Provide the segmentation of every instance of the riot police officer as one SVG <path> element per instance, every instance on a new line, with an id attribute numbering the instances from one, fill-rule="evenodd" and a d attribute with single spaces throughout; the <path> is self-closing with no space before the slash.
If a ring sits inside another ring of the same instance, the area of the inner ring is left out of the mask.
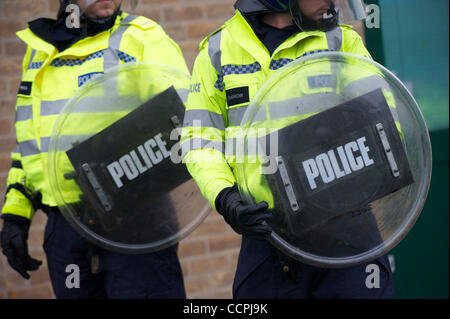
<path id="1" fill-rule="evenodd" d="M 154 62 L 167 65 L 189 73 L 180 48 L 155 22 L 142 16 L 135 16 L 121 11 L 122 0 L 91 1 L 80 0 L 76 1 L 62 1 L 57 20 L 43 18 L 30 22 L 27 29 L 18 32 L 18 37 L 27 44 L 27 50 L 24 58 L 22 80 L 17 97 L 16 118 L 17 147 L 12 153 L 12 164 L 7 181 L 6 200 L 2 209 L 4 224 L 1 234 L 1 245 L 11 267 L 27 279 L 31 278 L 28 271 L 36 270 L 42 263 L 28 255 L 27 240 L 29 227 L 34 213 L 41 208 L 48 216 L 44 239 L 44 247 L 53 288 L 57 298 L 185 298 L 185 290 L 176 245 L 154 253 L 132 255 L 113 252 L 91 245 L 74 230 L 62 216 L 50 188 L 47 167 L 50 136 L 58 114 L 75 91 L 95 75 L 103 73 L 110 68 L 129 62 Z M 76 265 L 79 269 L 79 290 L 66 286 L 67 265 Z M 78 16 L 70 16 L 73 5 L 77 5 L 81 21 L 74 21 Z"/>
<path id="2" fill-rule="evenodd" d="M 194 66 L 192 82 L 200 88 L 189 95 L 182 139 L 183 146 L 189 150 L 184 159 L 189 171 L 212 206 L 220 213 L 235 232 L 242 235 L 242 244 L 233 286 L 234 298 L 393 298 L 392 274 L 386 255 L 373 261 L 380 269 L 380 289 L 370 289 L 365 285 L 367 264 L 348 268 L 334 269 L 314 267 L 294 260 L 275 249 L 264 239 L 272 230 L 268 223 L 272 217 L 265 202 L 248 205 L 243 201 L 236 185 L 234 158 L 225 148 L 229 141 L 237 137 L 239 126 L 248 105 L 257 91 L 269 77 L 282 67 L 302 56 L 324 51 L 344 51 L 371 58 L 361 38 L 349 25 L 338 24 L 337 2 L 333 0 L 278 0 L 240 0 L 235 3 L 236 14 L 200 44 L 200 52 Z M 357 5 L 362 8 L 361 1 L 344 1 L 347 6 L 342 6 L 341 10 Z M 195 120 L 201 121 L 202 130 L 196 129 Z"/>

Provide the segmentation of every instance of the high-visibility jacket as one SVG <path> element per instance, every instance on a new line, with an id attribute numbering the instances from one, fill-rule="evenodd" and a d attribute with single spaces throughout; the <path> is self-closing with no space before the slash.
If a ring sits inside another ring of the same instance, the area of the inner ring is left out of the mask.
<path id="1" fill-rule="evenodd" d="M 66 103 L 78 88 L 95 75 L 115 66 L 129 62 L 153 62 L 168 65 L 189 74 L 183 55 L 179 47 L 163 30 L 156 22 L 144 17 L 121 13 L 117 17 L 113 27 L 92 37 L 86 37 L 60 53 L 53 45 L 35 35 L 29 28 L 16 33 L 28 46 L 23 62 L 23 72 L 21 85 L 17 97 L 15 126 L 18 144 L 12 154 L 13 163 L 8 175 L 6 200 L 2 210 L 2 214 L 13 214 L 31 219 L 38 205 L 56 206 L 56 202 L 50 189 L 48 177 L 48 151 L 51 134 L 58 115 Z"/>
<path id="2" fill-rule="evenodd" d="M 327 32 L 317 31 L 300 32 L 288 38 L 270 55 L 263 43 L 259 40 L 246 20 L 238 10 L 235 15 L 200 44 L 200 52 L 194 64 L 191 89 L 188 99 L 181 142 L 184 150 L 189 150 L 184 158 L 187 168 L 199 186 L 202 193 L 214 209 L 216 196 L 225 188 L 233 185 L 236 181 L 234 171 L 233 154 L 227 151 L 228 145 L 233 145 L 232 140 L 237 138 L 240 123 L 250 101 L 266 80 L 280 68 L 301 57 L 323 51 L 340 51 L 352 53 L 371 59 L 361 37 L 348 25 L 340 25 Z"/>

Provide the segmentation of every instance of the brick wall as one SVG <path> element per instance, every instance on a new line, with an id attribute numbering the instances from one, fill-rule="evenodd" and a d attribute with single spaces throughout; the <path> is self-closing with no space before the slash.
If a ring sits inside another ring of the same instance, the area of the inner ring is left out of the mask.
<path id="1" fill-rule="evenodd" d="M 240 245 L 240 237 L 234 234 L 217 213 L 212 212 L 201 226 L 187 238 L 180 243 L 179 253 L 185 278 L 186 289 L 189 298 L 229 298 Z M 25 45 L 15 36 L 15 32 L 25 27 L 27 21 L 43 16 L 54 17 L 59 5 L 57 0 L 0 0 L 0 199 L 2 206 L 6 185 L 7 172 L 11 164 L 9 154 L 15 145 L 14 116 L 15 95 L 20 81 L 22 56 L 25 52 Z M 160 23 L 166 31 L 180 46 L 191 69 L 198 50 L 199 42 L 218 27 L 234 13 L 232 5 L 235 0 L 141 0 L 135 10 L 130 11 L 125 4 L 125 11 L 146 16 Z M 37 272 L 33 272 L 30 280 L 23 280 L 21 276 L 10 269 L 4 256 L 0 255 L 0 298 L 54 298 L 49 279 L 45 256 L 42 249 L 43 235 L 46 219 L 45 214 L 38 212 L 33 220 L 29 240 L 30 254 L 34 257 L 45 261 Z"/>

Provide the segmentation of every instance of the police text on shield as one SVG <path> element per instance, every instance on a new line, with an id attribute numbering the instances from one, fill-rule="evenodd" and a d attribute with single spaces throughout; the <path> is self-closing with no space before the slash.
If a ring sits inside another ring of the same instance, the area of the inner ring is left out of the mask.
<path id="1" fill-rule="evenodd" d="M 360 170 L 366 167 L 373 165 L 374 161 L 369 156 L 370 149 L 366 144 L 366 137 L 361 137 L 355 141 L 351 141 L 345 145 L 332 149 L 325 153 L 321 153 L 314 158 L 309 159 L 302 162 L 303 168 L 309 183 L 311 190 L 313 190 L 317 188 L 316 180 L 319 176 L 324 184 L 328 184 L 336 180 Z M 359 151 L 362 156 L 355 156 L 355 152 Z"/>
<path id="2" fill-rule="evenodd" d="M 122 179 L 125 175 L 127 179 L 131 181 L 150 169 L 160 163 L 165 159 L 169 157 L 171 153 L 166 148 L 167 143 L 162 140 L 162 134 L 160 133 L 145 142 L 144 144 L 140 145 L 129 153 L 124 155 L 118 160 L 113 162 L 107 166 L 107 169 L 114 181 L 117 187 L 120 188 L 124 185 Z M 138 152 L 142 160 L 137 156 Z"/>

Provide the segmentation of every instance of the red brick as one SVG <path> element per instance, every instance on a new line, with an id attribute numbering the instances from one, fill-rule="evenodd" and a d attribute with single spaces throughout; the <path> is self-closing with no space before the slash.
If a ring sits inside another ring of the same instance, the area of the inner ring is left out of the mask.
<path id="1" fill-rule="evenodd" d="M 138 6 L 138 10 L 134 11 L 133 13 L 137 15 L 141 15 L 150 19 L 156 22 L 159 22 L 161 19 L 161 10 L 158 8 L 139 8 Z"/>
<path id="2" fill-rule="evenodd" d="M 16 142 L 14 138 L 10 138 L 0 137 L 0 155 L 2 154 L 6 154 L 9 156 L 12 150 L 15 148 Z"/>
<path id="3" fill-rule="evenodd" d="M 178 253 L 180 258 L 182 258 L 204 254 L 206 251 L 206 241 L 204 240 L 184 240 L 186 241 L 181 241 L 179 247 L 179 251 Z"/>
<path id="4" fill-rule="evenodd" d="M 234 271 L 229 271 L 225 272 L 221 272 L 214 274 L 203 275 L 197 276 L 192 276 L 185 279 L 186 291 L 191 294 L 194 294 L 203 291 L 210 291 L 214 289 L 218 289 L 225 288 L 231 286 L 234 278 Z"/>
<path id="5" fill-rule="evenodd" d="M 3 96 L 7 94 L 7 80 L 5 79 L 0 79 L 0 96 Z"/>
<path id="6" fill-rule="evenodd" d="M 189 261 L 182 259 L 180 259 L 180 263 L 182 271 L 184 277 L 186 277 L 190 275 L 189 268 Z"/>
<path id="7" fill-rule="evenodd" d="M 229 227 L 225 222 L 224 220 L 214 220 L 210 221 L 209 219 L 206 219 L 188 238 L 196 237 L 206 235 L 213 235 L 222 234 L 226 232 L 227 232 L 227 228 Z"/>
<path id="8" fill-rule="evenodd" d="M 6 58 L 0 60 L 0 70 L 2 70 L 1 76 L 16 76 L 17 74 L 21 74 L 22 70 L 22 58 Z"/>
<path id="9" fill-rule="evenodd" d="M 16 32 L 26 27 L 26 21 L 21 19 L 13 19 L 15 20 L 5 21 L 0 21 L 0 37 L 3 38 L 15 38 L 16 36 Z M 4 14 L 0 14 L 1 17 Z M 0 8 L 0 12 L 2 12 L 1 10 Z M 0 3 L 2 2 L 1 0 Z"/>
<path id="10" fill-rule="evenodd" d="M 7 41 L 5 44 L 5 53 L 7 56 L 14 57 L 19 57 L 23 58 L 23 57 L 26 52 L 26 45 L 23 41 L 17 40 L 15 41 Z"/>
<path id="11" fill-rule="evenodd" d="M 41 266 L 41 267 L 46 266 L 46 256 L 42 246 L 29 245 L 29 253 L 32 258 L 42 261 L 43 263 Z"/>
<path id="12" fill-rule="evenodd" d="M 6 272 L 10 270 L 9 266 L 7 262 L 6 256 L 4 256 L 1 252 L 0 254 L 0 274 L 4 272 Z M 0 227 L 2 227 L 3 226 L 3 222 L 0 218 Z M 1 284 L 0 287 L 2 287 Z"/>
<path id="13" fill-rule="evenodd" d="M 168 26 L 164 28 L 166 33 L 174 40 L 176 41 L 180 41 L 186 39 L 186 27 L 183 25 L 175 25 L 171 26 Z"/>
<path id="14" fill-rule="evenodd" d="M 22 20 L 26 21 L 34 17 L 44 15 L 47 13 L 47 8 L 46 4 L 41 1 L 29 0 L 23 0 L 19 1 L 13 0 L 2 0 L 0 3 L 0 12 L 3 12 L 2 16 L 7 17 L 13 17 L 18 20 Z"/>
<path id="15" fill-rule="evenodd" d="M 60 5 L 59 1 L 50 0 L 49 3 L 50 6 L 49 7 L 50 11 L 56 15 L 60 7 Z"/>
<path id="16" fill-rule="evenodd" d="M 191 274 L 205 274 L 218 272 L 230 269 L 230 264 L 229 259 L 227 255 L 217 255 L 215 256 L 208 256 L 195 259 L 190 261 L 189 266 L 189 270 Z"/>
<path id="17" fill-rule="evenodd" d="M 30 280 L 30 281 L 32 285 L 36 284 L 47 283 L 45 282 L 50 282 L 49 272 L 47 266 L 43 265 L 41 265 L 41 266 L 38 270 L 31 272 L 29 272 L 31 277 Z"/>
<path id="18" fill-rule="evenodd" d="M 1 173 L 3 173 L 1 177 L 0 175 L 0 198 L 4 198 L 5 193 L 6 189 L 6 186 L 7 172 L 0 172 Z M 0 204 L 0 210 L 3 205 L 3 199 Z M 1 221 L 0 224 L 1 226 Z"/>
<path id="19" fill-rule="evenodd" d="M 54 298 L 53 291 L 51 287 L 52 286 L 48 283 L 40 285 L 35 286 L 25 289 L 18 289 L 10 290 L 8 293 L 8 297 L 12 299 L 52 299 Z"/>
<path id="20" fill-rule="evenodd" d="M 34 245 L 39 246 L 43 245 L 43 235 L 44 229 L 41 227 L 37 228 L 32 226 L 29 232 L 29 237 L 28 241 L 29 245 Z"/>
<path id="21" fill-rule="evenodd" d="M 166 22 L 175 22 L 183 21 L 196 20 L 202 18 L 203 14 L 201 6 L 181 6 L 177 7 L 167 7 L 163 10 Z"/>
<path id="22" fill-rule="evenodd" d="M 19 72 L 19 74 L 14 76 L 10 76 L 8 79 L 8 92 L 10 95 L 14 95 L 17 93 L 21 80 L 21 75 Z"/>
<path id="23" fill-rule="evenodd" d="M 228 3 L 209 5 L 205 6 L 206 16 L 209 18 L 213 18 L 215 19 L 220 18 L 224 21 L 230 18 L 235 12 L 232 1 Z"/>
<path id="24" fill-rule="evenodd" d="M 16 98 L 7 98 L 3 99 L 0 99 L 0 117 L 7 117 L 11 119 L 12 120 L 14 120 L 15 116 L 15 106 Z"/>
<path id="25" fill-rule="evenodd" d="M 190 299 L 232 299 L 232 284 L 227 287 L 205 291 L 204 291 L 197 293 L 189 294 L 188 297 Z"/>
<path id="26" fill-rule="evenodd" d="M 209 277 L 207 276 L 195 276 L 197 277 L 186 278 L 185 276 L 185 288 L 187 293 L 190 294 L 198 293 L 200 291 L 209 290 L 210 288 Z"/>
<path id="27" fill-rule="evenodd" d="M 187 29 L 188 37 L 191 38 L 197 38 L 202 39 L 213 32 L 214 31 L 218 29 L 218 26 L 216 22 L 200 22 L 198 23 L 194 23 L 189 25 Z"/>
<path id="28" fill-rule="evenodd" d="M 1 118 L 0 119 L 0 136 L 3 135 L 8 135 L 11 133 L 12 125 L 11 121 L 9 119 Z M 0 165 L 0 169 L 1 171 L 1 167 Z M 1 158 L 0 160 L 1 162 Z"/>
<path id="29" fill-rule="evenodd" d="M 9 288 L 16 288 L 14 287 L 21 288 L 28 287 L 30 283 L 19 274 L 11 268 L 9 268 L 7 273 L 0 274 L 0 277 L 3 277 L 4 285 L 4 287 Z"/>
<path id="30" fill-rule="evenodd" d="M 0 273 L 0 290 L 4 290 L 2 289 L 6 288 L 6 283 L 5 274 Z M 1 272 L 1 268 L 0 270 Z"/>
<path id="31" fill-rule="evenodd" d="M 40 210 L 36 212 L 33 218 L 32 227 L 38 226 L 42 227 L 41 228 L 45 226 L 47 221 L 47 215 L 43 212 Z"/>
<path id="32" fill-rule="evenodd" d="M 5 171 L 3 172 L 7 172 L 10 169 L 12 161 L 11 160 L 10 156 L 6 154 L 0 154 L 0 172 Z M 0 121 L 0 126 L 1 124 L 1 119 Z M 0 130 L 1 132 L 1 128 Z"/>
<path id="33" fill-rule="evenodd" d="M 239 249 L 241 244 L 241 236 L 237 234 L 231 234 L 229 235 L 221 236 L 219 237 L 209 238 L 209 243 L 210 251 L 213 252 L 226 250 L 233 249 Z"/>

